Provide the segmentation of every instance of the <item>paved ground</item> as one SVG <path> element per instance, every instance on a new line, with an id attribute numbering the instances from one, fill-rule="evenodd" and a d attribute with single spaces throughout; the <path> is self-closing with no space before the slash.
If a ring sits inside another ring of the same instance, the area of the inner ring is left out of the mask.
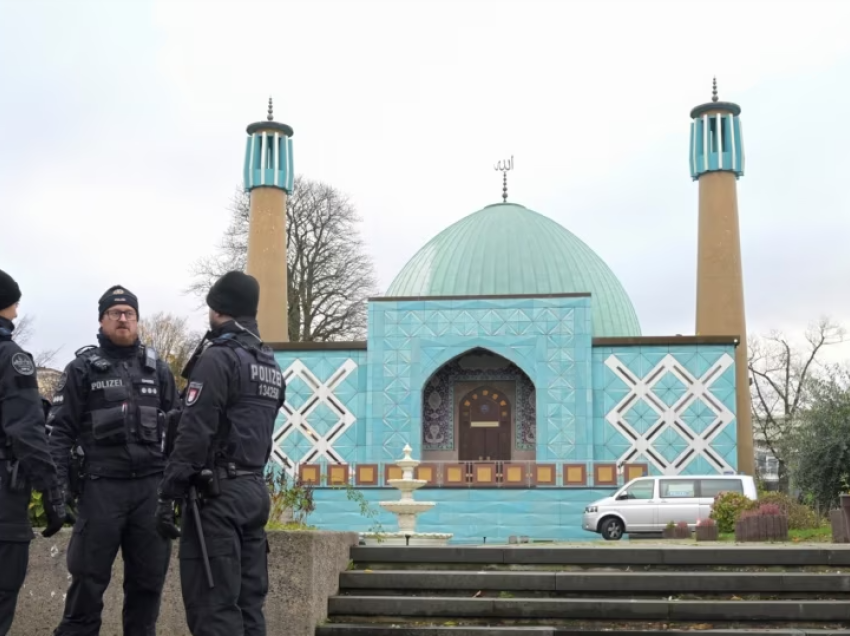
<path id="1" fill-rule="evenodd" d="M 669 549 L 700 548 L 711 549 L 726 548 L 748 550 L 763 548 L 796 550 L 801 548 L 810 549 L 850 550 L 850 544 L 841 544 L 818 542 L 748 542 L 744 543 L 726 542 L 707 542 L 642 539 L 634 541 L 587 541 L 514 544 L 449 544 L 449 547 L 514 548 L 523 549 L 546 548 L 601 548 L 629 550 L 654 549 L 662 548 Z"/>

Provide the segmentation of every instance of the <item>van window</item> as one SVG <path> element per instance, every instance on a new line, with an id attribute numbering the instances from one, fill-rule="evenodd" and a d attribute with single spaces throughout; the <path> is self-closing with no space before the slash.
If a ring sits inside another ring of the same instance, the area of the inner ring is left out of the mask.
<path id="1" fill-rule="evenodd" d="M 652 499 L 654 492 L 654 480 L 641 480 L 634 483 L 626 490 L 622 493 L 621 498 L 631 500 L 645 500 Z"/>
<path id="2" fill-rule="evenodd" d="M 713 498 L 722 492 L 734 492 L 743 494 L 743 487 L 741 479 L 730 478 L 728 479 L 708 479 L 700 480 L 701 493 L 701 497 L 706 498 Z"/>
<path id="3" fill-rule="evenodd" d="M 692 498 L 696 497 L 696 489 L 697 481 L 693 479 L 662 479 L 660 482 L 660 493 L 661 498 L 669 499 L 682 498 Z"/>

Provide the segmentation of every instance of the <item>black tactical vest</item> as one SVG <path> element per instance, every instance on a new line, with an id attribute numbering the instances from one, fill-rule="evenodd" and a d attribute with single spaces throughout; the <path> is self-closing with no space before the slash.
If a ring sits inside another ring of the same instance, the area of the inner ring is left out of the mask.
<path id="1" fill-rule="evenodd" d="M 277 415 L 285 399 L 285 386 L 282 373 L 271 350 L 264 346 L 259 348 L 253 344 L 251 336 L 228 334 L 212 342 L 212 346 L 228 346 L 234 351 L 239 363 L 239 380 L 238 395 L 233 396 L 226 410 L 224 426 L 219 431 L 216 437 L 220 440 L 216 464 L 233 463 L 240 470 L 263 470 L 270 456 L 273 431 Z"/>
<path id="2" fill-rule="evenodd" d="M 86 395 L 80 438 L 91 473 L 106 476 L 136 476 L 161 470 L 164 463 L 161 448 L 165 416 L 160 407 L 160 385 L 155 350 L 141 346 L 139 355 L 126 358 L 105 357 L 100 347 L 81 353 L 86 367 L 85 380 L 88 384 L 82 388 Z"/>

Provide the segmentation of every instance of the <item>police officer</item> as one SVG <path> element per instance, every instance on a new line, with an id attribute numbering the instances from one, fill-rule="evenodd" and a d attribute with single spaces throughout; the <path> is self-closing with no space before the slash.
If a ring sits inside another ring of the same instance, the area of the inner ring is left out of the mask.
<path id="1" fill-rule="evenodd" d="M 26 576 L 30 543 L 33 538 L 28 512 L 32 488 L 41 492 L 48 524 L 41 534 L 47 538 L 57 533 L 66 521 L 73 522 L 73 518 L 67 516 L 56 468 L 49 452 L 42 401 L 38 391 L 36 368 L 33 359 L 11 340 L 21 292 L 18 284 L 5 272 L 0 269 L 0 636 L 6 636 L 13 622 L 18 594 Z"/>
<path id="2" fill-rule="evenodd" d="M 206 337 L 207 344 L 183 371 L 188 381 L 173 449 L 169 457 L 161 487 L 156 520 L 163 537 L 180 538 L 181 585 L 189 629 L 194 636 L 264 636 L 266 631 L 263 607 L 268 587 L 266 524 L 271 506 L 262 473 L 270 456 L 274 422 L 283 403 L 285 390 L 282 373 L 270 349 L 261 341 L 256 318 L 260 289 L 255 278 L 236 271 L 225 274 L 213 285 L 207 297 L 211 328 Z M 198 529 L 203 533 L 214 587 L 209 587 Z M 174 499 L 182 499 L 181 530 L 175 528 Z M 198 509 L 193 502 L 194 490 L 200 490 L 204 502 Z M 204 481 L 198 477 L 205 467 L 212 481 Z M 195 524 L 194 515 L 199 510 L 200 528 Z"/>
<path id="3" fill-rule="evenodd" d="M 114 286 L 99 299 L 99 345 L 80 348 L 59 381 L 49 421 L 51 449 L 61 479 L 77 481 L 81 487 L 71 489 L 78 498 L 78 517 L 67 553 L 67 566 L 73 580 L 67 592 L 64 615 L 54 636 L 96 636 L 100 631 L 104 592 L 108 586 L 116 553 L 121 548 L 124 566 L 123 636 L 154 636 L 164 581 L 170 560 L 171 544 L 157 533 L 153 518 L 157 501 L 157 488 L 166 462 L 161 448 L 165 414 L 172 409 L 177 398 L 174 378 L 166 363 L 158 358 L 155 351 L 138 340 L 138 298 L 123 286 Z M 71 466 L 71 450 L 80 448 L 83 466 Z"/>

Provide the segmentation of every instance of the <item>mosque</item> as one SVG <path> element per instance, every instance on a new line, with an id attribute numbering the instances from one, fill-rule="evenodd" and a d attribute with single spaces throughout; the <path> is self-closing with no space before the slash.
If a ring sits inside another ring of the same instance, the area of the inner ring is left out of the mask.
<path id="1" fill-rule="evenodd" d="M 584 507 L 634 478 L 649 474 L 680 476 L 754 471 L 736 181 L 744 174 L 744 152 L 739 105 L 718 100 L 716 82 L 711 101 L 691 109 L 689 172 L 698 185 L 698 207 L 696 327 L 694 336 L 644 336 L 632 302 L 614 272 L 579 238 L 545 215 L 504 198 L 456 221 L 425 244 L 400 271 L 383 296 L 369 299 L 367 341 L 288 343 L 285 209 L 293 184 L 293 129 L 272 117 L 249 125 L 243 179 L 252 199 L 247 270 L 261 281 L 260 328 L 285 373 L 288 396 L 274 435 L 272 461 L 292 476 L 317 485 L 311 523 L 325 529 L 367 531 L 371 523 L 338 485 L 348 483 L 374 502 L 399 498 L 386 481 L 399 476 L 398 461 L 406 444 L 420 462 L 415 476 L 428 482 L 416 497 L 438 503 L 418 519 L 417 531 L 454 533 L 453 542 L 505 541 L 512 535 L 555 540 L 595 538 L 579 527 Z M 395 517 L 383 511 L 379 519 L 387 530 L 395 530 Z"/>

